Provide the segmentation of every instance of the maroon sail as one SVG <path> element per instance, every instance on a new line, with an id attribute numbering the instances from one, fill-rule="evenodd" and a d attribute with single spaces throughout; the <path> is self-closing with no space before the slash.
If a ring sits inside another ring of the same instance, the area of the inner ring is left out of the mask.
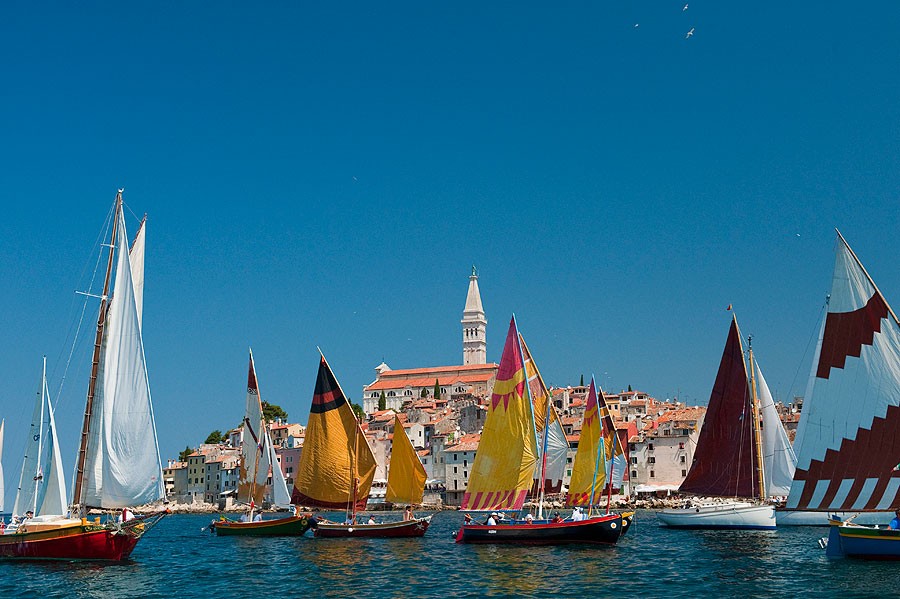
<path id="1" fill-rule="evenodd" d="M 751 397 L 738 326 L 735 318 L 733 318 L 690 471 L 680 488 L 680 492 L 711 496 L 756 498 L 760 496 L 752 414 Z"/>

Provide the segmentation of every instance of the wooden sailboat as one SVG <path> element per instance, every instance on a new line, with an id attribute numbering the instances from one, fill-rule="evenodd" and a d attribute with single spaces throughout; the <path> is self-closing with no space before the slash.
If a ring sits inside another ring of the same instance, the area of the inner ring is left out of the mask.
<path id="1" fill-rule="evenodd" d="M 605 514 L 611 514 L 610 509 L 611 497 L 613 489 L 621 488 L 626 465 L 624 450 L 619 442 L 611 415 L 604 399 L 602 390 L 597 387 L 594 377 L 592 376 L 589 386 L 581 433 L 573 465 L 569 488 L 566 497 L 566 505 L 570 507 L 587 508 L 589 517 L 606 502 Z M 634 512 L 627 512 L 622 514 L 620 535 L 625 534 L 633 520 Z"/>
<path id="2" fill-rule="evenodd" d="M 680 492 L 707 497 L 712 496 L 725 498 L 721 501 L 708 503 L 698 502 L 682 508 L 667 509 L 656 513 L 661 525 L 676 528 L 732 529 L 770 529 L 775 527 L 774 505 L 766 503 L 766 491 L 757 397 L 756 369 L 751 348 L 748 354 L 751 374 L 749 378 L 737 321 L 733 318 L 690 471 L 680 488 Z"/>
<path id="3" fill-rule="evenodd" d="M 313 399 L 297 476 L 294 485 L 293 502 L 299 505 L 335 510 L 346 510 L 345 522 L 332 522 L 319 518 L 312 525 L 316 537 L 418 537 L 424 535 L 430 522 L 430 517 L 378 524 L 357 523 L 357 511 L 365 508 L 375 471 L 376 462 L 357 419 L 326 360 L 321 356 Z M 401 429 L 395 432 L 395 442 L 398 434 L 405 436 Z"/>
<path id="4" fill-rule="evenodd" d="M 790 524 L 794 516 L 818 515 L 819 522 L 832 514 L 827 550 L 830 557 L 850 556 L 883 559 L 900 559 L 900 534 L 883 528 L 900 504 L 900 397 L 900 321 L 852 249 L 838 231 L 834 272 L 825 321 L 819 338 L 795 443 L 798 463 L 785 510 L 778 513 L 779 525 Z M 867 517 L 883 525 L 879 529 L 861 524 Z"/>
<path id="5" fill-rule="evenodd" d="M 112 222 L 112 233 L 100 306 L 80 446 L 77 461 L 73 499 L 69 513 L 81 517 L 69 518 L 58 515 L 44 520 L 35 518 L 18 527 L 15 533 L 0 536 L 0 556 L 16 558 L 119 561 L 127 558 L 143 535 L 164 516 L 165 512 L 119 521 L 86 518 L 88 509 L 116 510 L 159 500 L 165 497 L 141 330 L 142 285 L 134 284 L 143 280 L 143 262 L 130 261 L 120 190 L 116 197 Z M 142 230 L 137 238 L 143 254 L 143 234 Z M 113 272 L 115 276 L 110 295 Z"/>
<path id="6" fill-rule="evenodd" d="M 304 534 L 309 527 L 311 515 L 298 512 L 282 518 L 256 520 L 254 515 L 262 505 L 270 468 L 272 472 L 273 490 L 277 504 L 279 498 L 290 499 L 284 478 L 278 475 L 281 471 L 275 455 L 272 440 L 265 423 L 252 351 L 250 353 L 245 414 L 242 425 L 241 454 L 239 460 L 239 479 L 237 493 L 238 500 L 249 507 L 249 515 L 242 522 L 223 518 L 210 524 L 210 529 L 218 535 L 267 536 L 295 536 Z"/>
<path id="7" fill-rule="evenodd" d="M 528 490 L 532 488 L 539 454 L 533 409 L 522 348 L 514 316 L 511 321 L 478 450 L 462 504 L 463 510 L 500 512 L 508 510 L 522 510 Z M 578 521 L 515 520 L 511 523 L 485 524 L 465 523 L 458 531 L 456 541 L 462 543 L 540 543 L 551 544 L 573 542 L 615 543 L 620 535 L 622 519 L 619 514 L 609 514 Z M 539 480 L 546 480 L 546 474 L 539 476 Z"/>

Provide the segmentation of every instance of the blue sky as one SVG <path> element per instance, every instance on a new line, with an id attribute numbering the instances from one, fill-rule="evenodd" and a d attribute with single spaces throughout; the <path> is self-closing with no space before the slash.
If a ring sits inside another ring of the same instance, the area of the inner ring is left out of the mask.
<path id="1" fill-rule="evenodd" d="M 661 398 L 679 395 L 691 403 L 706 403 L 724 343 L 732 302 L 778 399 L 803 392 L 811 358 L 809 346 L 831 278 L 835 226 L 840 228 L 890 301 L 899 302 L 897 230 L 900 181 L 900 6 L 894 3 L 750 4 L 629 1 L 618 3 L 332 3 L 270 3 L 256 8 L 244 3 L 6 3 L 0 10 L 0 51 L 3 57 L 0 132 L 0 271 L 6 435 L 3 460 L 9 505 L 15 485 L 43 353 L 48 356 L 52 390 L 58 388 L 83 300 L 73 294 L 91 275 L 97 235 L 118 186 L 134 215 L 149 214 L 144 333 L 163 459 L 239 421 L 243 404 L 247 346 L 253 346 L 263 396 L 305 423 L 321 345 L 347 393 L 356 401 L 382 357 L 393 368 L 455 364 L 461 360 L 461 317 L 469 270 L 476 263 L 488 319 L 489 360 L 497 361 L 510 314 L 515 313 L 548 382 L 563 386 L 595 372 L 606 389 L 638 388 Z M 87 379 L 87 348 L 97 305 L 89 303 L 82 339 L 59 398 L 58 419 L 67 468 L 73 463 Z"/>

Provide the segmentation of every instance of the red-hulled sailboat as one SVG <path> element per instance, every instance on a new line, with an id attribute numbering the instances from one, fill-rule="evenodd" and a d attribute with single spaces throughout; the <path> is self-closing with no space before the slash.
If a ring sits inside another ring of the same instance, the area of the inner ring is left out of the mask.
<path id="1" fill-rule="evenodd" d="M 134 517 L 125 509 L 119 518 L 86 518 L 89 509 L 116 510 L 149 503 L 164 498 L 164 489 L 141 332 L 143 290 L 144 222 L 130 250 L 128 245 L 120 190 L 116 197 L 111 222 L 112 232 L 98 319 L 92 364 L 76 471 L 72 506 L 68 513 L 81 517 L 70 518 L 46 498 L 60 493 L 58 450 L 53 430 L 37 455 L 50 455 L 52 461 L 33 478 L 48 486 L 42 490 L 36 485 L 27 502 L 34 501 L 34 517 L 24 521 L 11 533 L 0 535 L 0 557 L 13 558 L 118 561 L 128 558 L 138 541 L 166 512 Z M 112 272 L 115 276 L 110 298 Z M 27 457 L 23 472 L 30 467 Z"/>
<path id="2" fill-rule="evenodd" d="M 522 510 L 528 490 L 532 488 L 539 463 L 539 454 L 534 415 L 523 351 L 514 316 L 511 321 L 478 450 L 461 508 L 465 510 L 498 512 Z M 496 521 L 493 513 L 489 524 L 468 523 L 461 526 L 456 537 L 458 543 L 524 543 L 531 544 L 592 543 L 615 544 L 622 533 L 622 515 L 606 514 L 579 519 L 530 520 Z M 546 481 L 546 470 L 543 466 L 537 480 Z M 545 442 L 543 455 L 547 455 Z"/>
<path id="3" fill-rule="evenodd" d="M 374 537 L 387 538 L 424 536 L 431 518 L 414 518 L 400 521 L 370 524 L 357 522 L 357 511 L 365 508 L 376 467 L 375 459 L 356 418 L 325 358 L 321 355 L 315 389 L 310 411 L 305 440 L 293 494 L 293 503 L 304 506 L 346 511 L 344 522 L 334 522 L 318 519 L 311 524 L 316 537 Z M 395 425 L 394 448 L 400 454 L 396 466 L 399 474 L 403 472 L 402 462 L 405 446 L 398 444 L 398 434 L 405 437 L 401 426 L 398 431 Z M 399 493 L 388 497 L 392 501 L 399 499 Z M 409 450 L 418 463 L 417 457 L 410 444 Z M 424 469 L 421 469 L 422 484 L 424 487 Z M 415 470 L 411 462 L 405 468 Z"/>

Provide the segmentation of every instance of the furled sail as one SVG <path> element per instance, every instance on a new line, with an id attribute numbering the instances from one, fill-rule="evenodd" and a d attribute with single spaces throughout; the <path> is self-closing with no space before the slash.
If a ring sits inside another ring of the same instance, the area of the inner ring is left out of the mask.
<path id="1" fill-rule="evenodd" d="M 537 461 L 537 447 L 532 406 L 528 393 L 524 364 L 514 316 L 510 324 L 480 442 L 462 504 L 462 509 L 479 510 L 516 510 L 521 509 L 528 491 L 532 486 L 535 466 Z"/>
<path id="2" fill-rule="evenodd" d="M 395 416 L 393 437 L 385 500 L 389 502 L 396 503 L 421 504 L 423 497 L 426 478 L 426 472 L 411 442 L 405 432 L 398 416 Z"/>
<path id="3" fill-rule="evenodd" d="M 107 312 L 96 387 L 91 412 L 81 492 L 75 501 L 84 506 L 115 508 L 144 504 L 165 497 L 147 371 L 123 214 L 117 209 L 118 225 L 116 245 L 117 257 L 114 291 Z"/>
<path id="4" fill-rule="evenodd" d="M 568 442 L 557 411 L 550 401 L 550 394 L 526 343 L 524 337 L 520 334 L 523 357 L 533 407 L 537 441 L 538 458 L 535 469 L 532 493 L 536 496 L 540 491 L 539 481 L 543 467 L 544 473 L 544 493 L 560 493 L 567 464 Z M 549 426 L 546 430 L 547 451 L 545 465 L 543 458 L 543 443 L 549 407 Z"/>
<path id="5" fill-rule="evenodd" d="M 816 355 L 796 437 L 797 466 L 787 505 L 788 509 L 815 511 L 843 510 L 860 511 L 891 510 L 900 506 L 900 359 L 900 328 L 896 316 L 843 237 L 838 233 L 835 264 L 827 313 Z"/>
<path id="6" fill-rule="evenodd" d="M 242 425 L 241 457 L 239 461 L 238 500 L 253 506 L 260 506 L 264 498 L 271 460 L 271 444 L 265 424 L 253 358 L 251 350 L 249 361 L 246 405 L 244 419 Z"/>
<path id="7" fill-rule="evenodd" d="M 680 488 L 681 492 L 712 496 L 756 498 L 760 496 L 751 402 L 747 373 L 737 320 L 733 318 L 699 438 L 692 465 Z"/>
<path id="8" fill-rule="evenodd" d="M 323 356 L 320 361 L 303 450 L 294 486 L 292 503 L 305 506 L 338 509 L 350 507 L 355 495 L 355 509 L 364 509 L 376 468 L 375 460 L 355 415 Z"/>
<path id="9" fill-rule="evenodd" d="M 573 465 L 572 475 L 566 499 L 566 506 L 589 506 L 598 504 L 603 494 L 606 475 L 606 459 L 602 445 L 603 433 L 598 401 L 598 391 L 593 376 L 589 386 L 581 433 Z"/>
<path id="10" fill-rule="evenodd" d="M 755 362 L 758 397 L 762 419 L 762 442 L 766 496 L 784 496 L 788 495 L 796 466 L 796 457 L 779 416 L 775 407 L 774 401 L 757 361 Z"/>
<path id="11" fill-rule="evenodd" d="M 31 510 L 35 516 L 46 515 L 61 515 L 66 513 L 67 507 L 66 493 L 61 458 L 57 438 L 55 421 L 46 380 L 46 360 L 45 358 L 41 386 L 41 392 L 36 399 L 27 445 L 15 501 L 13 513 L 20 516 Z"/>

